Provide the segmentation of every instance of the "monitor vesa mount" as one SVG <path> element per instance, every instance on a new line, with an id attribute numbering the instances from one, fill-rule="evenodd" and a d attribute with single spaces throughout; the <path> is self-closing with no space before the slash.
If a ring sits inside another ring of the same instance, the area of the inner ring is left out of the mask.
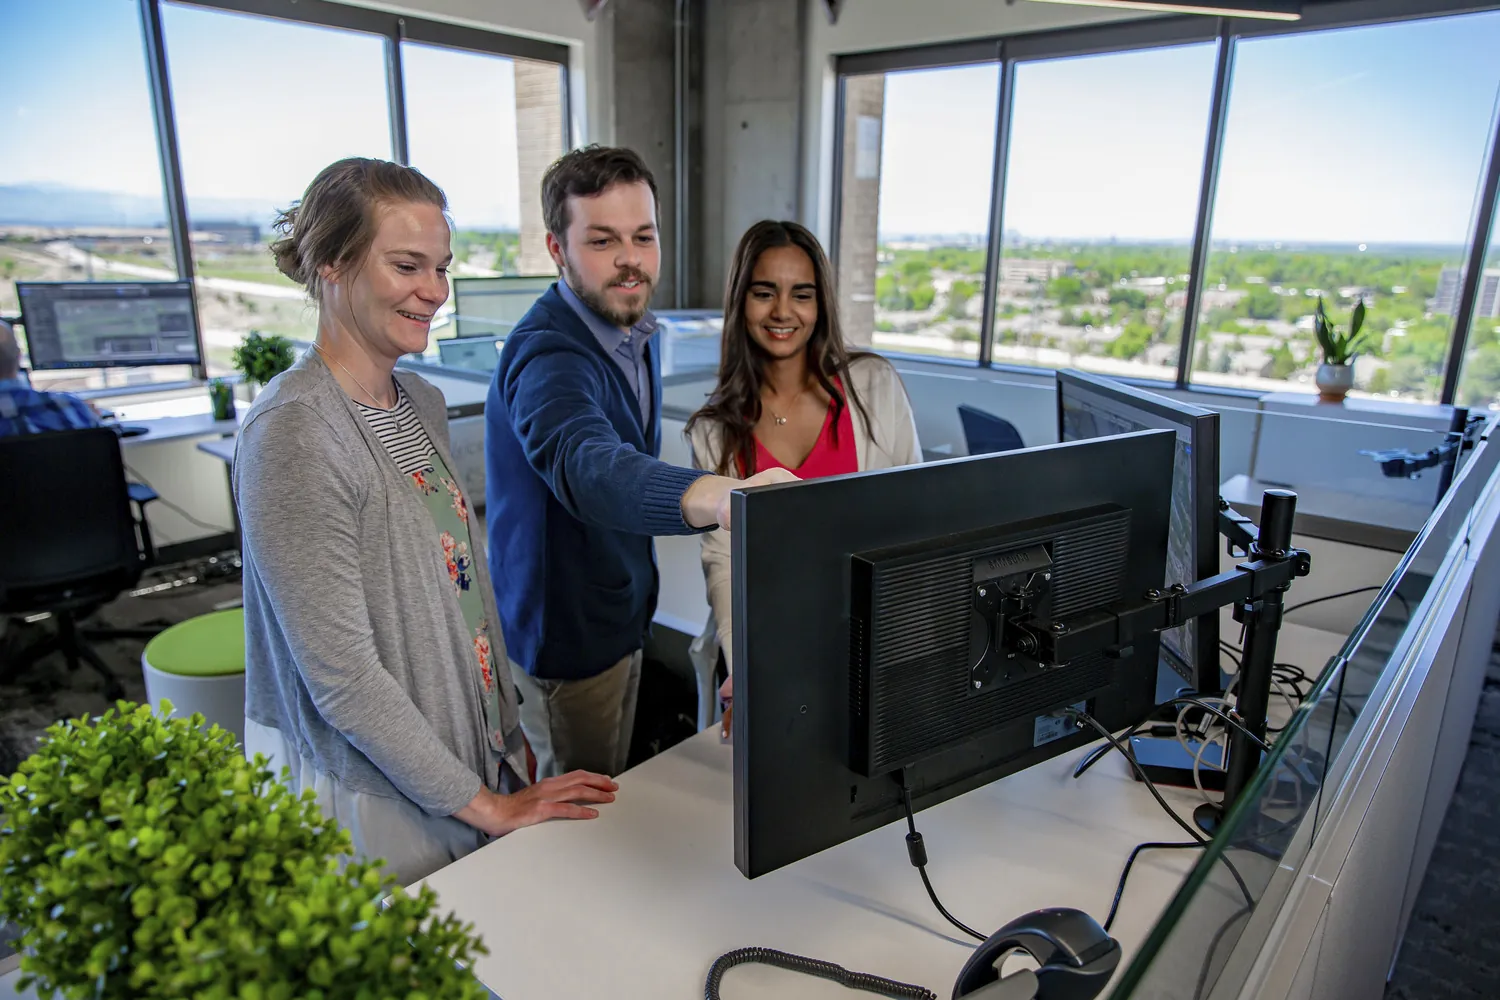
<path id="1" fill-rule="evenodd" d="M 1296 493 L 1271 489 L 1264 494 L 1262 524 L 1257 534 L 1245 518 L 1221 509 L 1220 527 L 1232 548 L 1246 552 L 1246 559 L 1229 571 L 1195 583 L 1148 590 L 1140 599 L 1053 620 L 1047 612 L 1050 557 L 1042 544 L 1018 550 L 991 561 L 997 571 L 974 583 L 974 606 L 986 620 L 989 642 L 970 673 L 973 690 L 979 693 L 1019 672 L 1057 669 L 1090 654 L 1101 653 L 1115 660 L 1130 656 L 1137 640 L 1230 605 L 1245 634 L 1240 681 L 1236 695 L 1236 713 L 1247 731 L 1260 741 L 1265 739 L 1277 639 L 1282 620 L 1284 595 L 1294 579 L 1307 576 L 1311 568 L 1310 554 L 1291 545 Z M 1251 736 L 1234 728 L 1230 733 L 1223 803 L 1201 805 L 1194 813 L 1199 826 L 1211 833 L 1254 775 L 1262 760 L 1262 749 Z"/>

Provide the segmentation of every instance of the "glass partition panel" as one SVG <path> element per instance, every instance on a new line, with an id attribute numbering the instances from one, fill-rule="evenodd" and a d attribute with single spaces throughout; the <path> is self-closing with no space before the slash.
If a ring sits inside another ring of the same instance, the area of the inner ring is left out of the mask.
<path id="1" fill-rule="evenodd" d="M 1407 646 L 1409 623 L 1433 584 L 1435 572 L 1453 545 L 1467 535 L 1476 501 L 1500 462 L 1500 453 L 1485 444 L 1462 467 L 1452 487 L 1399 562 L 1340 651 L 1314 683 L 1202 857 L 1113 988 L 1110 998 L 1148 997 L 1152 1000 L 1199 1000 L 1210 995 L 1221 975 L 1236 983 L 1246 970 L 1238 965 L 1265 944 L 1276 910 L 1292 887 L 1294 874 L 1307 856 L 1342 777 L 1340 756 L 1370 699 L 1380 697 L 1392 665 Z"/>

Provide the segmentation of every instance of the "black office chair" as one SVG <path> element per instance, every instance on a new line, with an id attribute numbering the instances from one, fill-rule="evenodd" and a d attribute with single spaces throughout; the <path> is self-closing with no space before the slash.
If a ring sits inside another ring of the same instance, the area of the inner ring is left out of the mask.
<path id="1" fill-rule="evenodd" d="M 972 456 L 1023 449 L 1025 445 L 1017 429 L 1011 422 L 982 410 L 961 403 L 958 409 L 965 437 L 968 454 Z"/>
<path id="2" fill-rule="evenodd" d="M 80 629 L 78 621 L 136 584 L 155 554 L 144 508 L 157 494 L 126 482 L 118 438 L 112 429 L 100 428 L 0 437 L 0 579 L 0 615 L 26 615 L 48 612 L 57 625 L 54 633 L 1 665 L 7 675 L 17 675 L 47 655 L 61 651 L 72 671 L 83 661 L 100 674 L 111 699 L 123 696 L 123 687 L 88 642 L 116 638 L 150 638 L 158 629 Z"/>

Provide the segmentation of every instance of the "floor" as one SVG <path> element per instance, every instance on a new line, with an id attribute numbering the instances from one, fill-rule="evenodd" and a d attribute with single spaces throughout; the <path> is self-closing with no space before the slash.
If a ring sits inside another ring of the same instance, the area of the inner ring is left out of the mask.
<path id="1" fill-rule="evenodd" d="M 1466 760 L 1455 796 L 1446 815 L 1385 1000 L 1491 1000 L 1500 995 L 1500 655 L 1498 651 L 1492 658 Z"/>

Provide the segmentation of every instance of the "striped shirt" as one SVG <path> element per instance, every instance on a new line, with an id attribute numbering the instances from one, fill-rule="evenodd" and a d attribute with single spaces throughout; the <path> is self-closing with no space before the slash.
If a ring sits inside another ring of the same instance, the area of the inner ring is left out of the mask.
<path id="1" fill-rule="evenodd" d="M 395 406 L 387 410 L 354 401 L 360 412 L 375 433 L 402 474 L 408 476 L 415 472 L 431 467 L 434 445 L 422 426 L 408 396 L 397 384 L 398 398 Z"/>

